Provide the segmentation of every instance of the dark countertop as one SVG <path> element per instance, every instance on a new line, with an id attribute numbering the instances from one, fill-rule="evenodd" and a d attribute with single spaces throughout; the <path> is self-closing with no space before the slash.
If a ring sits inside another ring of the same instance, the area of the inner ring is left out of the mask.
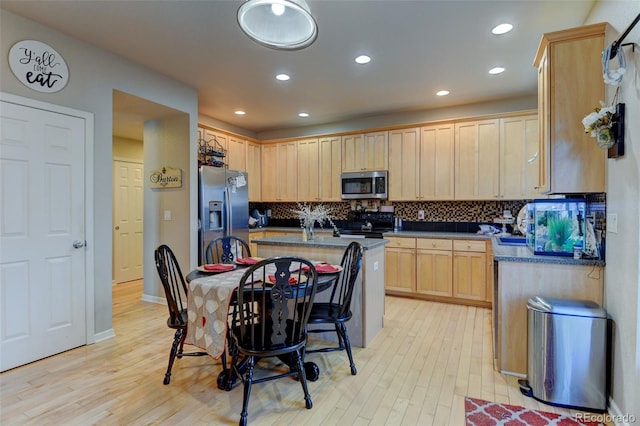
<path id="1" fill-rule="evenodd" d="M 495 236 L 471 233 L 433 232 L 411 231 L 398 231 L 396 232 L 385 232 L 382 237 L 417 238 L 464 239 L 479 240 L 488 240 L 492 241 L 494 260 L 499 261 L 538 263 L 605 266 L 605 261 L 594 259 L 574 259 L 574 257 L 534 255 L 527 246 L 500 245 Z M 323 229 L 315 228 L 316 238 L 312 243 L 318 246 L 329 247 L 345 247 L 353 239 L 347 238 L 338 238 L 330 237 L 333 231 L 329 229 Z M 273 239 L 281 239 L 288 238 L 287 244 L 294 243 L 298 245 L 311 245 L 301 241 L 301 237 L 295 236 L 282 236 L 255 240 L 254 242 L 263 242 L 271 244 L 277 244 Z M 289 232 L 299 230 L 301 228 L 282 227 L 253 228 L 249 232 L 270 231 L 280 231 Z M 372 239 L 357 239 L 366 248 L 376 246 L 375 242 L 386 241 L 382 244 L 387 244 L 388 240 Z M 284 241 L 279 244 L 285 245 Z"/>
<path id="2" fill-rule="evenodd" d="M 249 232 L 252 233 L 265 231 L 286 232 L 298 232 L 302 235 L 302 228 L 298 227 L 288 227 L 272 226 L 274 227 L 250 228 L 249 227 Z M 321 234 L 326 234 L 333 235 L 333 229 L 329 228 L 314 228 L 314 232 L 316 235 Z"/>
<path id="3" fill-rule="evenodd" d="M 302 241 L 301 235 L 276 236 L 257 239 L 252 242 L 259 245 L 300 246 L 330 248 L 336 248 L 345 249 L 353 241 L 359 242 L 366 251 L 374 248 L 381 247 L 390 242 L 386 239 L 362 238 L 339 238 L 331 236 L 319 236 L 317 233 L 313 241 Z"/>
<path id="4" fill-rule="evenodd" d="M 398 231 L 396 232 L 387 232 L 383 233 L 383 237 L 417 238 L 431 238 L 454 239 L 467 239 L 490 240 L 492 236 L 473 233 L 438 232 L 414 231 Z M 271 231 L 290 232 L 301 231 L 301 228 L 283 227 L 267 227 L 265 228 L 256 228 L 250 229 L 250 232 Z M 314 232 L 316 236 L 321 235 L 332 235 L 334 231 L 330 228 L 314 228 Z"/>
<path id="5" fill-rule="evenodd" d="M 567 264 L 578 265 L 584 265 L 605 266 L 605 261 L 594 259 L 574 259 L 573 257 L 559 256 L 534 255 L 530 249 L 526 246 L 500 245 L 495 236 L 492 239 L 494 255 L 494 261 L 501 261 L 520 262 L 537 263 Z"/>
<path id="6" fill-rule="evenodd" d="M 474 233 L 454 232 L 437 232 L 415 231 L 395 231 L 393 232 L 387 232 L 382 235 L 385 237 L 416 238 L 425 238 L 448 239 L 460 239 L 483 240 L 490 240 L 492 236 Z"/>

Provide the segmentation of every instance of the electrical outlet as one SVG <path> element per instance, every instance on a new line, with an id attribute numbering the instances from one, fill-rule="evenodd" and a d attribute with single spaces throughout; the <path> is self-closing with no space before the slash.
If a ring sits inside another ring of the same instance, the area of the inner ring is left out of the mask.
<path id="1" fill-rule="evenodd" d="M 379 269 L 379 264 L 377 261 L 373 263 L 373 270 L 376 271 Z"/>
<path id="2" fill-rule="evenodd" d="M 618 233 L 618 217 L 616 213 L 610 213 L 606 215 L 606 231 L 612 233 Z"/>
<path id="3" fill-rule="evenodd" d="M 172 219 L 172 215 L 170 210 L 165 210 L 164 213 L 164 220 L 167 221 L 171 221 Z"/>

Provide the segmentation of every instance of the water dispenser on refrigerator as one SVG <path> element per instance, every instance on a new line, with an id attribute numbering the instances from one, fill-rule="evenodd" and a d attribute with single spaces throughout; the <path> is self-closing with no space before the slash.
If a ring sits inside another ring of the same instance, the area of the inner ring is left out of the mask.
<path id="1" fill-rule="evenodd" d="M 218 230 L 222 229 L 222 208 L 223 204 L 222 201 L 209 201 L 209 221 L 208 230 Z"/>

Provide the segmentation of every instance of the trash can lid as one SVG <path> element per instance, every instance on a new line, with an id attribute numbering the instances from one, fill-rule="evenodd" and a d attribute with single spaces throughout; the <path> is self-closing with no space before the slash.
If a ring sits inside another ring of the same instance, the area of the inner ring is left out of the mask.
<path id="1" fill-rule="evenodd" d="M 592 301 L 584 300 L 577 300 L 557 298 L 552 298 L 540 296 L 536 296 L 529 299 L 526 308 L 545 313 L 596 318 L 607 318 L 607 313 L 600 305 Z"/>

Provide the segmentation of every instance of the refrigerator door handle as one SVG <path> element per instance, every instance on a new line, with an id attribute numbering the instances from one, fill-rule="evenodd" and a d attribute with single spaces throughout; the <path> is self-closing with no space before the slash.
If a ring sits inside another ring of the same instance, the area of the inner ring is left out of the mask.
<path id="1" fill-rule="evenodd" d="M 225 196 L 226 224 L 225 228 L 227 232 L 226 231 L 226 236 L 233 235 L 232 223 L 232 216 L 231 199 L 229 191 L 229 187 L 225 186 L 224 195 Z"/>

